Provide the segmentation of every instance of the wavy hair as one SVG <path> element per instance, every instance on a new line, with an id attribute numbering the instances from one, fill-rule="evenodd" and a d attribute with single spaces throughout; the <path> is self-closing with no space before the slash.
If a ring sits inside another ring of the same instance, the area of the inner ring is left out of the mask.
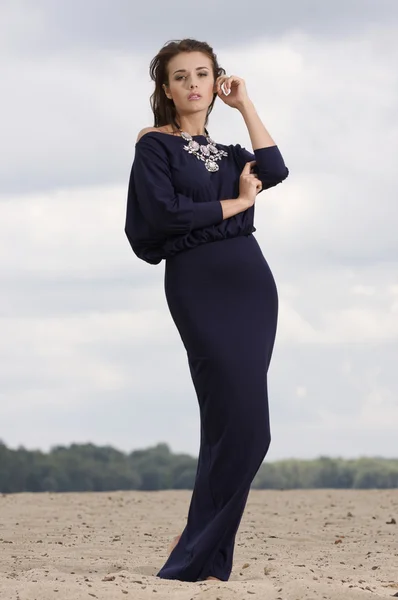
<path id="1" fill-rule="evenodd" d="M 185 38 L 187 39 L 170 41 L 165 44 L 158 53 L 151 61 L 149 71 L 151 79 L 155 82 L 155 89 L 150 98 L 150 102 L 154 118 L 154 126 L 159 127 L 170 124 L 176 128 L 176 130 L 180 129 L 180 124 L 173 100 L 167 98 L 164 92 L 163 84 L 169 86 L 168 65 L 171 59 L 180 53 L 185 52 L 201 52 L 206 55 L 211 59 L 213 68 L 214 82 L 219 76 L 227 74 L 225 70 L 219 66 L 217 57 L 212 48 L 205 42 L 201 42 L 193 39 Z M 205 127 L 207 125 L 209 116 L 213 108 L 217 93 L 214 93 L 212 101 L 208 108 L 205 123 Z"/>

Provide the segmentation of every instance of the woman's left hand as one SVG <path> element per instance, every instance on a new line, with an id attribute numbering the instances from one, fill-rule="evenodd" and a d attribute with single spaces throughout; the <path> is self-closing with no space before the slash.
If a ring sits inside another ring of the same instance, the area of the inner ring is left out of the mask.
<path id="1" fill-rule="evenodd" d="M 232 76 L 222 75 L 216 79 L 215 86 L 215 90 L 219 98 L 221 98 L 224 103 L 231 107 L 239 109 L 249 100 L 246 88 L 245 82 L 243 79 L 233 75 Z M 224 94 L 221 88 L 222 83 L 226 91 L 231 90 L 228 95 Z"/>

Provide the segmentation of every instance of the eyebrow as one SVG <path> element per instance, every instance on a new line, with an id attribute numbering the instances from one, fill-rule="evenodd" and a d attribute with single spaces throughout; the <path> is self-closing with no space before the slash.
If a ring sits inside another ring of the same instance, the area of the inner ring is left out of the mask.
<path id="1" fill-rule="evenodd" d="M 200 67 L 197 67 L 196 70 L 205 69 L 209 69 L 208 67 L 204 66 Z M 174 74 L 178 72 L 186 72 L 186 69 L 180 69 L 176 71 L 172 74 Z"/>

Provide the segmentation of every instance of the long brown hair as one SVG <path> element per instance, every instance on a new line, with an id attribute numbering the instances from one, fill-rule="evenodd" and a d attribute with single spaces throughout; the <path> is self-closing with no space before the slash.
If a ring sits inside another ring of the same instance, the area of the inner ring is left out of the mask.
<path id="1" fill-rule="evenodd" d="M 155 89 L 150 98 L 150 102 L 154 117 L 154 127 L 160 127 L 166 125 L 171 124 L 178 130 L 180 126 L 174 103 L 171 99 L 168 99 L 164 92 L 163 84 L 169 85 L 168 68 L 169 61 L 175 56 L 182 52 L 201 52 L 206 55 L 211 59 L 213 68 L 214 81 L 221 75 L 225 75 L 226 71 L 218 65 L 217 57 L 212 48 L 207 43 L 187 38 L 188 39 L 170 41 L 165 44 L 158 53 L 151 61 L 149 70 L 151 79 L 155 82 Z M 212 101 L 208 108 L 205 123 L 207 125 L 209 115 L 213 108 L 217 93 L 214 93 Z"/>

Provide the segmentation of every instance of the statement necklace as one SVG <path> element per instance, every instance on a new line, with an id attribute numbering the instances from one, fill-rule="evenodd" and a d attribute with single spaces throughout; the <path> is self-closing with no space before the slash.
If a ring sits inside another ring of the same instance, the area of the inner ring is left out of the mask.
<path id="1" fill-rule="evenodd" d="M 221 160 L 223 156 L 228 156 L 228 154 L 225 150 L 218 149 L 215 143 L 207 133 L 206 137 L 207 145 L 202 145 L 195 141 L 191 135 L 180 130 L 181 137 L 190 143 L 183 148 L 189 153 L 195 155 L 200 160 L 204 162 L 207 170 L 211 172 L 215 172 L 219 170 L 219 166 L 216 161 Z"/>

